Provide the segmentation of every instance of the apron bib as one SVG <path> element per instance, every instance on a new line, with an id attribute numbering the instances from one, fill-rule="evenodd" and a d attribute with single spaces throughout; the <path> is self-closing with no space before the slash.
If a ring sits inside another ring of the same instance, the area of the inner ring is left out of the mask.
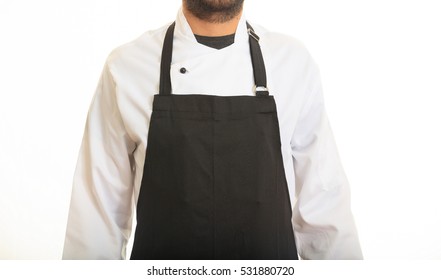
<path id="1" fill-rule="evenodd" d="M 174 23 L 169 28 L 165 37 L 161 61 L 160 92 L 154 97 L 143 176 L 137 206 L 137 224 L 131 259 L 298 259 L 291 219 L 292 213 L 282 159 L 279 128 L 275 102 L 266 89 L 266 77 L 265 68 L 257 36 L 249 25 L 250 45 L 256 88 L 256 96 L 221 96 L 192 94 L 180 95 L 171 94 L 170 69 L 173 45 Z"/>

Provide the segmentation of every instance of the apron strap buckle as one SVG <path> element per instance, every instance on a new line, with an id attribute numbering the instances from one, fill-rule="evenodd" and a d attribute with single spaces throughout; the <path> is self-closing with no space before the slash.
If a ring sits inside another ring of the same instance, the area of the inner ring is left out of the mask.
<path id="1" fill-rule="evenodd" d="M 260 38 L 254 31 L 252 28 L 248 28 L 247 31 L 248 29 L 248 34 L 254 39 L 258 42 L 259 42 Z"/>
<path id="2" fill-rule="evenodd" d="M 254 93 L 258 96 L 262 96 L 269 95 L 269 91 L 267 87 L 265 86 L 258 86 L 254 85 L 253 89 Z"/>

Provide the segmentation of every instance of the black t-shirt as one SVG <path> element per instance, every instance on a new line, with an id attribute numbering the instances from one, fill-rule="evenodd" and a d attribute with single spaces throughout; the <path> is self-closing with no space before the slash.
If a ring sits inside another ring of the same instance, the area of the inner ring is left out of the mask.
<path id="1" fill-rule="evenodd" d="M 196 39 L 199 43 L 215 49 L 221 49 L 229 46 L 234 43 L 235 33 L 232 34 L 224 36 L 215 36 L 217 37 L 206 36 L 194 35 Z"/>

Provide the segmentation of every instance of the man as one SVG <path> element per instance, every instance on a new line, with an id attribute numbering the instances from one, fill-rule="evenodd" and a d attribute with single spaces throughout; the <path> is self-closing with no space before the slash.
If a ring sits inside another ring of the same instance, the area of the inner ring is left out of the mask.
<path id="1" fill-rule="evenodd" d="M 127 241 L 131 233 L 135 204 L 137 222 L 131 259 L 298 259 L 361 259 L 362 255 L 350 208 L 349 187 L 340 163 L 330 128 L 325 113 L 318 69 L 306 49 L 295 39 L 268 31 L 256 25 L 247 23 L 242 14 L 244 0 L 184 0 L 175 22 L 160 29 L 146 33 L 136 40 L 115 50 L 108 58 L 94 99 L 91 105 L 75 176 L 63 258 L 70 259 L 125 259 Z"/>

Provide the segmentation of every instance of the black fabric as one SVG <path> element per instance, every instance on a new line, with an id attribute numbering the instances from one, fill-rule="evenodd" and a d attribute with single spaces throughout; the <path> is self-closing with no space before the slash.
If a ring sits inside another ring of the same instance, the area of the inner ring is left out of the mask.
<path id="1" fill-rule="evenodd" d="M 292 214 L 287 184 L 284 172 L 276 105 L 273 96 L 221 96 L 192 94 L 178 95 L 161 93 L 154 96 L 142 182 L 137 204 L 137 224 L 131 259 L 298 259 L 291 219 Z M 170 62 L 171 53 L 167 53 L 162 59 Z M 165 42 L 165 50 L 170 42 Z"/>
<path id="2" fill-rule="evenodd" d="M 234 33 L 229 35 L 223 36 L 214 36 L 216 37 L 208 36 L 203 36 L 195 34 L 194 35 L 196 39 L 199 43 L 215 49 L 222 49 L 231 45 L 234 43 L 235 35 Z"/>

